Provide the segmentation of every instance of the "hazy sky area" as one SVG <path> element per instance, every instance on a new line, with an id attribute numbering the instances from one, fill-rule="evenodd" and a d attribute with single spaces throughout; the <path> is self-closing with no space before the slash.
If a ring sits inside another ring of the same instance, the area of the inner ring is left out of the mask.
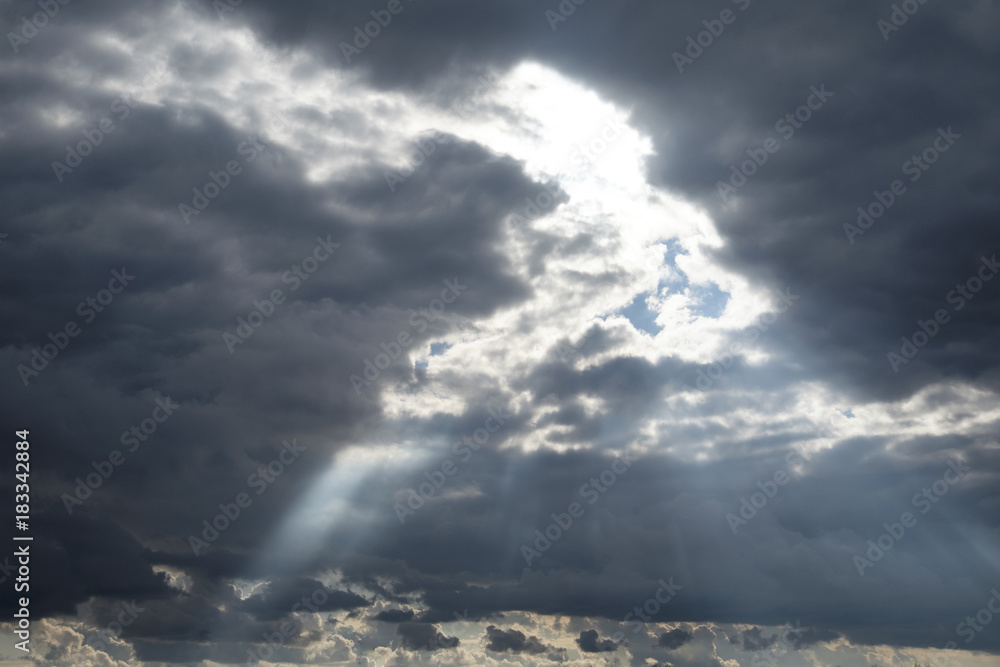
<path id="1" fill-rule="evenodd" d="M 754 0 L 299 0 L 8 0 L 0 4 L 0 420 L 3 424 L 0 666 L 123 667 L 262 665 L 665 667 L 974 667 L 1000 666 L 1000 182 L 1000 1 L 985 0 L 791 2 Z"/>

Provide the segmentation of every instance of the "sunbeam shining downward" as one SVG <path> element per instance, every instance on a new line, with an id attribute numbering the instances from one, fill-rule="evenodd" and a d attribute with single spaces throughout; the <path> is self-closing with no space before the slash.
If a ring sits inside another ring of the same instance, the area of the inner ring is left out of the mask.
<path id="1" fill-rule="evenodd" d="M 260 562 L 254 567 L 265 567 L 279 571 L 294 572 L 296 568 L 305 564 L 317 553 L 334 531 L 348 523 L 352 524 L 351 535 L 362 535 L 366 524 L 372 524 L 374 512 L 363 512 L 353 501 L 357 489 L 368 482 L 385 464 L 385 459 L 406 460 L 405 452 L 396 447 L 367 448 L 353 447 L 339 452 L 328 470 L 319 477 L 294 505 L 292 510 L 283 520 L 261 553 Z M 338 541 L 334 552 L 348 551 L 355 544 Z"/>
<path id="2" fill-rule="evenodd" d="M 998 664 L 1000 357 L 995 344 L 1000 311 L 997 163 L 996 2 L 844 2 L 637 0 L 627 2 L 170 0 L 166 2 L 15 0 L 0 7 L 9 49 L 0 55 L 0 285 L 0 411 L 16 476 L 18 554 L 0 563 L 0 583 L 19 593 L 0 597 L 0 667 L 247 664 L 484 667 L 715 667 L 928 666 L 940 655 L 970 667 Z"/>
<path id="3" fill-rule="evenodd" d="M 712 264 L 705 251 L 719 243 L 710 221 L 695 209 L 647 185 L 644 174 L 645 160 L 651 153 L 651 141 L 629 126 L 628 113 L 548 68 L 527 62 L 503 76 L 463 119 L 441 108 L 396 106 L 394 127 L 410 129 L 392 142 L 403 146 L 415 136 L 445 128 L 460 139 L 474 142 L 524 163 L 527 174 L 543 184 L 554 180 L 570 199 L 566 204 L 548 210 L 527 229 L 507 226 L 505 244 L 515 271 L 532 284 L 535 298 L 476 322 L 476 335 L 465 331 L 444 335 L 445 353 L 426 357 L 428 381 L 423 391 L 384 387 L 383 406 L 387 420 L 426 419 L 437 413 L 457 415 L 470 408 L 465 397 L 439 377 L 461 377 L 464 369 L 475 369 L 479 379 L 508 394 L 518 375 L 550 353 L 553 341 L 566 337 L 577 339 L 595 324 L 630 331 L 625 350 L 653 360 L 665 354 L 711 356 L 711 338 L 762 306 L 740 280 Z M 405 443 L 362 443 L 339 454 L 329 470 L 305 493 L 277 532 L 262 560 L 306 561 L 345 521 L 359 519 L 346 510 L 356 489 L 366 484 L 375 471 L 402 479 L 451 443 L 416 441 Z M 528 262 L 537 232 L 568 240 L 582 233 L 590 234 L 603 251 L 586 259 L 553 259 L 542 274 L 532 276 Z M 656 295 L 649 303 L 666 307 L 655 314 L 662 333 L 654 340 L 640 337 L 630 322 L 616 313 L 644 293 Z M 689 290 L 673 293 L 671 286 L 683 275 L 685 284 L 718 286 L 735 297 L 716 319 L 695 314 L 700 302 Z M 546 439 L 547 429 L 539 429 L 517 444 L 525 450 L 568 447 Z M 668 240 L 683 252 L 677 265 L 666 263 Z M 609 288 L 599 279 L 611 271 L 623 277 Z M 578 280 L 566 282 L 566 272 L 576 273 Z"/>

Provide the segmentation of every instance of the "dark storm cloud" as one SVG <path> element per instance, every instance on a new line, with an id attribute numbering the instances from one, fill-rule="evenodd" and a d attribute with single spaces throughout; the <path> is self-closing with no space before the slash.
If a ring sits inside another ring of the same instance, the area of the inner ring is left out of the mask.
<path id="1" fill-rule="evenodd" d="M 378 613 L 373 618 L 377 620 L 389 623 L 400 623 L 410 621 L 414 618 L 415 614 L 412 610 L 393 609 L 389 609 Z"/>
<path id="2" fill-rule="evenodd" d="M 810 631 L 799 640 L 801 647 L 845 634 L 851 641 L 942 647 L 955 633 L 921 624 L 921 618 L 960 619 L 978 607 L 993 578 L 989 562 L 971 553 L 940 554 L 935 544 L 960 540 L 960 533 L 996 523 L 996 517 L 981 506 L 990 497 L 994 463 L 985 443 L 948 442 L 909 460 L 881 450 L 884 445 L 873 439 L 850 441 L 804 462 L 790 448 L 815 436 L 804 430 L 794 441 L 739 441 L 722 443 L 732 458 L 701 465 L 658 455 L 642 459 L 591 506 L 582 500 L 586 512 L 528 568 L 518 546 L 536 541 L 535 528 L 543 529 L 579 495 L 579 486 L 610 465 L 612 459 L 591 453 L 515 455 L 482 450 L 453 485 L 474 484 L 480 493 L 463 499 L 432 499 L 401 527 L 378 490 L 357 499 L 361 505 L 386 504 L 385 529 L 372 531 L 368 548 L 345 563 L 345 574 L 363 581 L 383 573 L 397 582 L 396 593 L 421 591 L 430 609 L 424 620 L 444 623 L 457 617 L 482 618 L 504 611 L 591 615 L 618 621 L 656 594 L 658 579 L 670 577 L 685 587 L 650 619 L 657 622 L 708 621 L 742 623 L 748 620 L 773 627 L 791 621 L 789 608 Z M 917 514 L 910 498 L 942 475 L 948 458 L 960 452 L 970 457 L 972 469 L 984 471 L 984 479 L 969 478 L 957 485 L 905 536 L 906 543 L 860 577 L 850 558 L 908 509 Z M 740 511 L 741 499 L 750 497 L 779 470 L 789 470 L 789 461 L 803 463 L 805 475 L 775 489 L 775 495 L 734 534 L 724 515 Z M 973 576 L 977 584 L 961 588 L 937 581 L 934 570 L 958 566 Z M 905 624 L 879 625 L 878 618 L 907 618 L 919 631 Z M 477 586 L 467 586 L 463 566 L 479 579 Z M 496 542 L 495 534 L 515 534 L 512 544 Z M 666 533 L 648 531 L 664 522 L 673 528 Z M 907 571 L 907 583 L 896 583 L 899 567 Z M 776 577 L 782 584 L 774 589 L 765 584 Z M 787 545 L 777 554 L 769 545 Z M 681 548 L 673 535 L 686 536 Z M 625 553 L 620 544 L 636 545 Z M 980 647 L 993 644 L 982 636 Z M 852 538 L 833 538 L 847 531 Z M 812 604 L 817 595 L 827 603 Z"/>
<path id="3" fill-rule="evenodd" d="M 66 516 L 50 509 L 32 514 L 33 539 L 30 547 L 32 567 L 47 574 L 30 581 L 32 611 L 42 616 L 75 613 L 77 605 L 93 597 L 104 597 L 121 600 L 164 598 L 172 595 L 163 575 L 155 573 L 143 557 L 143 548 L 130 534 L 109 520 Z M 3 611 L 13 613 L 15 606 L 15 596 L 3 597 Z M 17 559 L 12 557 L 14 573 L 17 569 Z"/>
<path id="4" fill-rule="evenodd" d="M 433 651 L 456 647 L 461 643 L 457 637 L 446 637 L 434 624 L 406 622 L 398 625 L 396 633 L 400 638 L 402 647 L 417 651 Z"/>
<path id="5" fill-rule="evenodd" d="M 35 526 L 53 526 L 62 563 L 52 563 L 52 591 L 37 594 L 38 613 L 69 613 L 90 595 L 151 597 L 171 595 L 150 564 L 174 564 L 209 580 L 244 573 L 252 555 L 338 443 L 348 443 L 377 416 L 378 408 L 368 397 L 357 395 L 347 378 L 404 329 L 420 344 L 436 330 L 414 331 L 408 321 L 410 308 L 426 308 L 454 278 L 469 288 L 449 309 L 455 316 L 478 317 L 527 294 L 495 242 L 504 216 L 536 188 L 513 161 L 456 140 L 444 147 L 394 199 L 374 195 L 386 188 L 381 168 L 374 166 L 331 192 L 306 184 L 302 168 L 279 144 L 270 143 L 188 227 L 177 209 L 229 159 L 242 159 L 238 149 L 256 128 L 236 128 L 206 109 L 139 104 L 83 163 L 58 182 L 51 165 L 114 105 L 116 97 L 57 79 L 30 59 L 0 74 L 20 93 L 2 97 L 5 122 L 18 129 L 0 144 L 6 175 L 0 197 L 5 207 L 2 328 L 5 416 L 40 425 L 31 437 L 45 443 L 32 456 L 49 477 L 34 491 L 54 502 L 35 508 Z M 291 298 L 231 355 L 221 336 L 279 286 Z M 71 320 L 83 330 L 25 386 L 16 369 Z M 254 500 L 201 556 L 192 554 L 187 537 L 196 536 L 242 492 Z M 318 239 L 341 244 L 337 252 L 293 294 L 281 276 L 312 253 Z M 77 305 L 107 286 L 111 273 L 122 269 L 136 278 L 96 315 L 81 315 Z M 180 407 L 130 452 L 122 435 L 145 420 L 164 397 Z M 285 441 L 295 438 L 305 448 L 302 461 L 288 464 L 272 483 L 260 486 L 259 468 L 277 459 Z M 68 98 L 83 121 L 54 129 L 35 109 Z M 374 225 L 328 211 L 329 198 L 343 196 L 377 216 Z M 99 517 L 113 555 L 98 567 L 89 516 Z M 263 618 L 284 612 L 285 594 L 245 603 Z M 125 460 L 93 489 L 84 482 L 117 450 Z M 413 381 L 412 362 L 405 356 L 380 381 Z M 364 602 L 353 594 L 332 591 L 324 609 L 346 608 Z M 65 6 L 58 18 L 68 25 L 84 20 L 88 7 Z M 141 533 L 156 547 L 118 546 L 127 530 Z M 241 270 L 229 271 L 231 243 L 240 245 Z M 172 54 L 167 63 L 171 73 L 183 66 L 183 54 Z M 132 635 L 157 627 L 152 620 L 135 625 Z M 298 327 L 302 314 L 315 314 L 311 328 Z M 382 384 L 367 392 L 376 399 Z"/>
<path id="6" fill-rule="evenodd" d="M 755 652 L 765 650 L 772 646 L 778 639 L 779 635 L 776 634 L 768 636 L 764 636 L 761 629 L 756 627 L 747 630 L 742 633 L 742 650 Z"/>
<path id="7" fill-rule="evenodd" d="M 676 650 L 691 640 L 693 636 L 691 633 L 677 627 L 676 629 L 663 633 L 659 636 L 657 646 L 671 650 Z"/>
<path id="8" fill-rule="evenodd" d="M 523 632 L 513 629 L 506 631 L 490 624 L 486 629 L 487 650 L 501 653 L 508 652 L 514 654 L 526 653 L 535 655 L 552 651 L 552 647 L 546 646 L 537 636 L 526 636 Z"/>
<path id="9" fill-rule="evenodd" d="M 826 642 L 833 641 L 841 637 L 838 633 L 814 628 L 809 628 L 801 633 L 789 633 L 788 637 L 791 641 L 792 647 L 796 650 L 800 650 L 821 642 Z"/>
<path id="10" fill-rule="evenodd" d="M 317 581 L 305 578 L 274 581 L 267 583 L 262 592 L 254 595 L 243 601 L 243 609 L 259 620 L 274 620 L 285 617 L 294 611 L 306 610 L 311 611 L 328 611 L 357 608 L 369 605 L 369 601 L 359 595 L 346 591 L 331 589 Z"/>
<path id="11" fill-rule="evenodd" d="M 582 652 L 588 653 L 613 652 L 617 650 L 617 644 L 613 641 L 609 639 L 599 640 L 597 630 L 588 630 L 580 632 L 576 642 Z"/>
<path id="12" fill-rule="evenodd" d="M 196 556 L 191 550 L 179 553 L 171 553 L 164 551 L 147 551 L 145 557 L 151 564 L 176 566 L 200 578 L 211 581 L 235 577 L 245 572 L 250 566 L 249 557 L 245 554 L 236 554 L 224 548 L 217 548 Z"/>
<path id="13" fill-rule="evenodd" d="M 727 241 L 718 256 L 733 268 L 761 282 L 798 288 L 805 296 L 782 335 L 769 344 L 811 360 L 808 371 L 866 399 L 904 396 L 935 379 L 958 378 L 996 385 L 997 355 L 982 352 L 1000 308 L 1000 293 L 986 289 L 900 374 L 892 373 L 886 355 L 940 307 L 955 284 L 972 276 L 982 255 L 989 257 L 1000 248 L 1000 236 L 989 223 L 1000 207 L 981 168 L 997 150 L 1000 134 L 989 122 L 998 81 L 990 75 L 1000 56 L 976 25 L 1000 25 L 997 9 L 967 1 L 942 6 L 926 5 L 887 41 L 876 23 L 892 10 L 857 0 L 834 7 L 740 1 L 728 6 L 737 18 L 680 74 L 673 55 L 720 12 L 699 3 L 639 3 L 623 9 L 597 5 L 582 6 L 553 33 L 540 6 L 525 2 L 446 3 L 407 7 L 348 65 L 338 45 L 353 40 L 353 27 L 370 20 L 368 6 L 358 2 L 291 12 L 278 3 L 247 7 L 245 15 L 262 33 L 281 44 L 304 43 L 326 52 L 330 65 L 364 73 L 378 85 L 451 99 L 447 82 L 483 69 L 503 69 L 530 57 L 574 75 L 634 111 L 632 120 L 653 137 L 658 152 L 648 173 L 655 183 L 684 192 L 708 207 Z M 738 212 L 723 206 L 716 186 L 770 136 L 782 146 L 738 191 Z M 908 188 L 886 215 L 852 245 L 842 227 L 897 178 Z M 950 126 L 963 137 L 915 182 L 902 173 L 903 165 Z M 776 124 L 804 104 L 820 84 L 834 94 L 799 127 Z M 775 57 L 777 46 L 796 57 Z"/>
<path id="14" fill-rule="evenodd" d="M 336 564 L 381 599 L 406 604 L 418 594 L 429 608 L 417 624 L 390 609 L 375 618 L 397 623 L 401 644 L 413 650 L 458 645 L 431 623 L 520 611 L 620 619 L 655 593 L 658 578 L 676 575 L 686 586 L 653 620 L 739 622 L 776 627 L 796 615 L 814 626 L 793 641 L 796 649 L 837 638 L 902 646 L 939 646 L 955 638 L 954 625 L 984 605 L 996 571 L 980 549 L 944 551 L 941 544 L 974 544 L 997 525 L 995 423 L 980 424 L 980 435 L 849 439 L 818 455 L 734 536 L 723 517 L 786 464 L 786 454 L 816 438 L 805 423 L 794 435 L 744 438 L 739 409 L 778 413 L 795 401 L 794 382 L 819 379 L 860 403 L 908 396 L 940 379 L 997 388 L 999 283 L 990 283 L 958 311 L 946 296 L 1000 249 L 995 169 L 998 51 L 979 26 L 997 26 L 997 8 L 963 1 L 922 7 L 903 29 L 884 41 L 875 23 L 890 9 L 858 0 L 833 6 L 755 2 L 681 75 L 671 56 L 718 11 L 701 3 L 584 4 L 553 33 L 539 4 L 523 2 L 411 4 L 348 66 L 339 47 L 369 17 L 370 3 L 243 3 L 233 15 L 276 44 L 323 50 L 330 64 L 445 105 L 468 95 L 477 75 L 535 57 L 632 110 L 632 123 L 655 141 L 649 180 L 704 206 L 724 236 L 718 257 L 752 281 L 801 293 L 801 299 L 759 344 L 776 356 L 756 370 L 739 361 L 701 403 L 687 401 L 690 419 L 659 434 L 658 445 L 679 448 L 712 442 L 723 459 L 697 463 L 655 452 L 624 477 L 529 569 L 518 551 L 613 460 L 594 451 L 522 454 L 498 445 L 526 436 L 539 405 L 556 408 L 535 423 L 568 427 L 560 438 L 600 450 L 634 442 L 635 428 L 693 380 L 701 365 L 616 357 L 581 370 L 545 362 L 511 382 L 536 400 L 449 484 L 477 491 L 458 498 L 434 498 L 404 527 L 395 522 L 389 498 L 411 478 L 368 484 L 351 501 L 386 510 L 370 531 L 334 533 L 310 565 Z M 382 164 L 367 164 L 332 185 L 315 186 L 291 153 L 275 141 L 188 227 L 177 211 L 258 127 L 234 127 L 205 105 L 141 105 L 59 184 L 51 166 L 116 99 L 43 66 L 71 53 L 108 78 L 128 71 L 131 58 L 93 37 L 98 29 L 137 34 L 167 13 L 152 3 L 69 4 L 16 55 L 3 50 L 0 203 L 5 208 L 0 323 L 4 423 L 32 423 L 38 494 L 49 503 L 33 510 L 38 555 L 37 615 L 71 614 L 92 596 L 110 603 L 134 598 L 147 609 L 126 632 L 147 661 L 246 660 L 243 650 L 208 641 L 260 642 L 314 580 L 277 580 L 241 604 L 225 581 L 256 567 L 260 550 L 336 449 L 361 440 L 383 421 L 377 400 L 387 383 L 426 386 L 408 352 L 360 397 L 346 379 L 408 325 L 409 309 L 426 307 L 449 278 L 470 285 L 448 314 L 475 319 L 530 297 L 500 243 L 502 218 L 537 190 L 517 162 L 468 142 L 446 141 L 412 177 L 389 194 Z M 927 514 L 863 579 L 850 563 L 957 457 L 975 471 Z M 276 287 L 285 271 L 311 253 L 318 236 L 341 247 L 233 356 L 220 338 Z M 123 266 L 136 280 L 25 388 L 15 368 L 67 322 Z M 282 440 L 295 437 L 307 448 L 200 557 L 186 541 L 249 486 L 250 475 L 279 455 Z M 821 84 L 834 94 L 724 206 L 716 186 Z M 62 501 L 165 396 L 181 407 L 69 516 Z M 914 360 L 893 373 L 885 357 L 942 307 L 952 318 Z M 842 229 L 898 177 L 908 191 L 852 245 Z M 167 55 L 167 67 L 182 78 L 222 72 L 238 63 L 181 48 Z M 962 136 L 914 183 L 901 170 L 948 126 Z M 462 416 L 438 415 L 411 427 L 427 436 L 462 433 L 484 416 L 474 407 Z M 190 594 L 170 589 L 152 565 L 175 565 L 194 579 Z M 577 353 L 587 360 L 621 342 L 592 330 Z M 59 126 L 36 111 L 67 102 L 84 122 Z M 358 594 L 327 589 L 329 610 L 367 605 Z M 542 239 L 528 262 L 536 277 L 559 242 Z M 347 111 L 332 120 L 361 134 L 379 129 Z M 615 650 L 591 629 L 576 639 L 581 649 Z M 1 10 L 10 25 L 37 8 L 19 1 Z M 492 628 L 497 647 L 538 640 Z M 741 637 L 746 651 L 774 640 L 755 628 Z M 596 417 L 579 398 L 601 396 L 611 417 Z M 962 399 L 946 387 L 928 399 L 928 409 Z M 496 399 L 502 392 L 469 381 L 468 396 Z M 723 395 L 721 388 L 773 391 L 771 398 Z M 985 632 L 974 647 L 1000 652 L 1000 642 Z M 592 241 L 584 234 L 567 247 L 583 252 Z M 210 3 L 199 3 L 206 21 L 219 21 Z M 341 561 L 340 539 L 360 547 Z M 414 335 L 422 346 L 442 329 Z"/>

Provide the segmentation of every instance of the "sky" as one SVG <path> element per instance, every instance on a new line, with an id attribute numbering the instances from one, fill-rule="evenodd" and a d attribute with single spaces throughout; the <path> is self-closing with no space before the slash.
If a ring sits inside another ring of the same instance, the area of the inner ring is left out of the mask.
<path id="1" fill-rule="evenodd" d="M 9 0 L 0 4 L 0 377 L 5 516 L 0 564 L 0 666 L 225 665 L 787 667 L 983 667 L 1000 663 L 1000 372 L 999 155 L 1000 3 L 990 0 L 836 1 L 360 0 L 280 2 L 269 0 Z"/>

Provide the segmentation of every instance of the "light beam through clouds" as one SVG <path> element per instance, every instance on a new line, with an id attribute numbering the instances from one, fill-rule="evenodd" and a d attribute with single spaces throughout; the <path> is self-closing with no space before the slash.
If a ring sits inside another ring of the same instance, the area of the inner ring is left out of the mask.
<path id="1" fill-rule="evenodd" d="M 749 667 L 766 656 L 782 667 L 938 664 L 992 665 L 1000 648 L 983 609 L 997 580 L 997 355 L 994 349 L 1000 294 L 988 280 L 959 310 L 943 296 L 994 257 L 998 203 L 990 177 L 1000 142 L 994 118 L 996 53 L 986 38 L 1000 14 L 983 1 L 880 8 L 854 0 L 834 8 L 790 3 L 539 5 L 517 1 L 361 3 L 52 3 L 17 0 L 0 11 L 16 47 L 0 55 L 0 200 L 4 204 L 0 355 L 7 364 L 3 421 L 31 434 L 31 658 L 51 665 L 231 665 L 257 655 L 263 664 L 648 665 Z M 854 243 L 846 243 L 842 229 L 943 126 L 962 138 Z M 834 94 L 723 204 L 716 185 L 821 84 Z M 233 502 L 289 439 L 306 446 L 236 517 Z M 137 277 L 76 334 L 67 328 L 113 269 Z M 885 358 L 942 306 L 952 316 L 896 374 Z M 181 407 L 139 449 L 129 451 L 130 432 L 165 395 Z M 916 510 L 917 521 L 861 574 L 852 558 L 886 542 L 902 512 Z M 4 623 L 0 665 L 25 664 L 11 623 Z M 798 621 L 809 631 L 779 656 L 769 651 L 786 624 Z M 339 247 L 321 267 L 307 259 L 318 238 Z M 193 554 L 188 538 L 209 523 L 219 536 Z M 948 489 L 923 515 L 912 500 L 925 489 Z M 684 584 L 668 605 L 654 598 L 661 578 Z M 610 465 L 626 452 L 637 461 L 610 484 Z M 949 463 L 971 469 L 956 483 L 937 483 Z M 698 51 L 695 65 L 676 72 L 674 51 Z M 122 604 L 142 609 L 126 626 L 114 626 Z M 897 29 L 885 40 L 878 23 L 895 10 Z M 543 543 L 540 556 L 527 565 L 520 545 Z M 0 586 L 12 585 L 13 570 L 0 553 Z M 340 42 L 366 42 L 348 63 Z M 234 351 L 222 335 L 250 328 Z M 554 31 L 547 10 L 565 15 Z M 22 604 L 4 595 L 7 615 Z"/>

